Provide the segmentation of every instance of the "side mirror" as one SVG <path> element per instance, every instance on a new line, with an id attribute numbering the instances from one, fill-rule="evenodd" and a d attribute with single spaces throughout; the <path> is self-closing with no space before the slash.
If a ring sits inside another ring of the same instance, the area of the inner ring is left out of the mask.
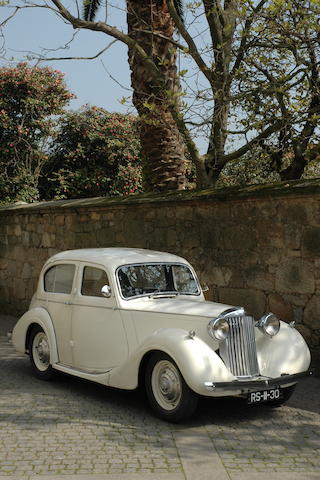
<path id="1" fill-rule="evenodd" d="M 207 284 L 205 283 L 202 287 L 202 292 L 206 292 L 209 291 L 209 288 Z"/>
<path id="2" fill-rule="evenodd" d="M 109 285 L 105 285 L 101 288 L 101 292 L 102 296 L 106 298 L 110 298 L 111 296 L 111 287 Z"/>

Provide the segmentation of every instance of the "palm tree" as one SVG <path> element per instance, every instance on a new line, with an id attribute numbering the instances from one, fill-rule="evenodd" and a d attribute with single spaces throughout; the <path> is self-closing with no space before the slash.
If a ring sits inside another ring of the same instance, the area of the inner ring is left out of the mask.
<path id="1" fill-rule="evenodd" d="M 133 103 L 139 113 L 140 121 L 140 137 L 144 159 L 143 165 L 145 189 L 149 191 L 162 191 L 185 188 L 186 179 L 185 174 L 186 168 L 185 145 L 174 118 L 172 111 L 177 108 L 177 100 L 180 87 L 176 64 L 176 52 L 172 41 L 175 29 L 174 22 L 170 15 L 166 0 L 127 0 L 127 13 L 128 35 L 141 46 L 156 67 L 159 74 L 158 79 L 151 73 L 146 64 L 134 50 L 129 47 L 128 56 L 131 73 L 131 82 L 133 90 Z M 100 5 L 100 0 L 84 0 L 83 17 L 87 20 L 93 20 Z M 180 0 L 176 0 L 175 5 L 177 12 L 182 16 L 182 6 Z"/>

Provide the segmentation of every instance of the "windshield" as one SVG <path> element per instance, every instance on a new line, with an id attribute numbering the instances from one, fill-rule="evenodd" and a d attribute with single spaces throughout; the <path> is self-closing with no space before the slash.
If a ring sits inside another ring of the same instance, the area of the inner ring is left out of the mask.
<path id="1" fill-rule="evenodd" d="M 161 293 L 171 293 L 189 295 L 197 295 L 200 293 L 198 284 L 191 270 L 187 265 L 179 264 L 142 264 L 138 265 L 127 265 L 123 266 L 118 269 L 118 278 L 123 298 L 131 298 L 136 296 L 156 294 Z"/>

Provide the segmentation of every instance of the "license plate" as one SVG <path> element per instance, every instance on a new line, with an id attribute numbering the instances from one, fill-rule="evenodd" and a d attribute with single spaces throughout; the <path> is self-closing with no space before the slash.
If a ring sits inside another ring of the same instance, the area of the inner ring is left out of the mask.
<path id="1" fill-rule="evenodd" d="M 280 388 L 273 388 L 275 389 L 271 389 L 260 391 L 250 392 L 248 395 L 248 403 L 251 404 L 255 404 L 264 402 L 277 400 L 282 398 L 282 393 Z"/>

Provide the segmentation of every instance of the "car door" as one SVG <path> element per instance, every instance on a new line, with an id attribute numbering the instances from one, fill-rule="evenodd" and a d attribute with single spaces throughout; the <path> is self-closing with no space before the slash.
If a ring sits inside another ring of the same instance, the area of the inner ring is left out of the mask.
<path id="1" fill-rule="evenodd" d="M 44 273 L 43 280 L 43 288 L 46 300 L 46 308 L 50 315 L 56 335 L 56 340 L 58 349 L 59 363 L 69 366 L 73 363 L 71 339 L 71 318 L 72 312 L 71 308 L 73 287 L 76 270 L 76 264 L 72 263 L 64 262 L 50 266 Z"/>
<path id="2" fill-rule="evenodd" d="M 72 334 L 73 356 L 73 364 L 75 368 L 89 372 L 103 372 L 122 364 L 126 359 L 128 355 L 128 345 L 123 321 L 112 290 L 109 299 L 101 295 L 101 288 L 105 285 L 111 285 L 106 270 L 102 267 L 91 264 L 84 264 L 80 266 L 79 273 L 80 279 L 78 288 L 73 298 L 72 315 Z"/>

